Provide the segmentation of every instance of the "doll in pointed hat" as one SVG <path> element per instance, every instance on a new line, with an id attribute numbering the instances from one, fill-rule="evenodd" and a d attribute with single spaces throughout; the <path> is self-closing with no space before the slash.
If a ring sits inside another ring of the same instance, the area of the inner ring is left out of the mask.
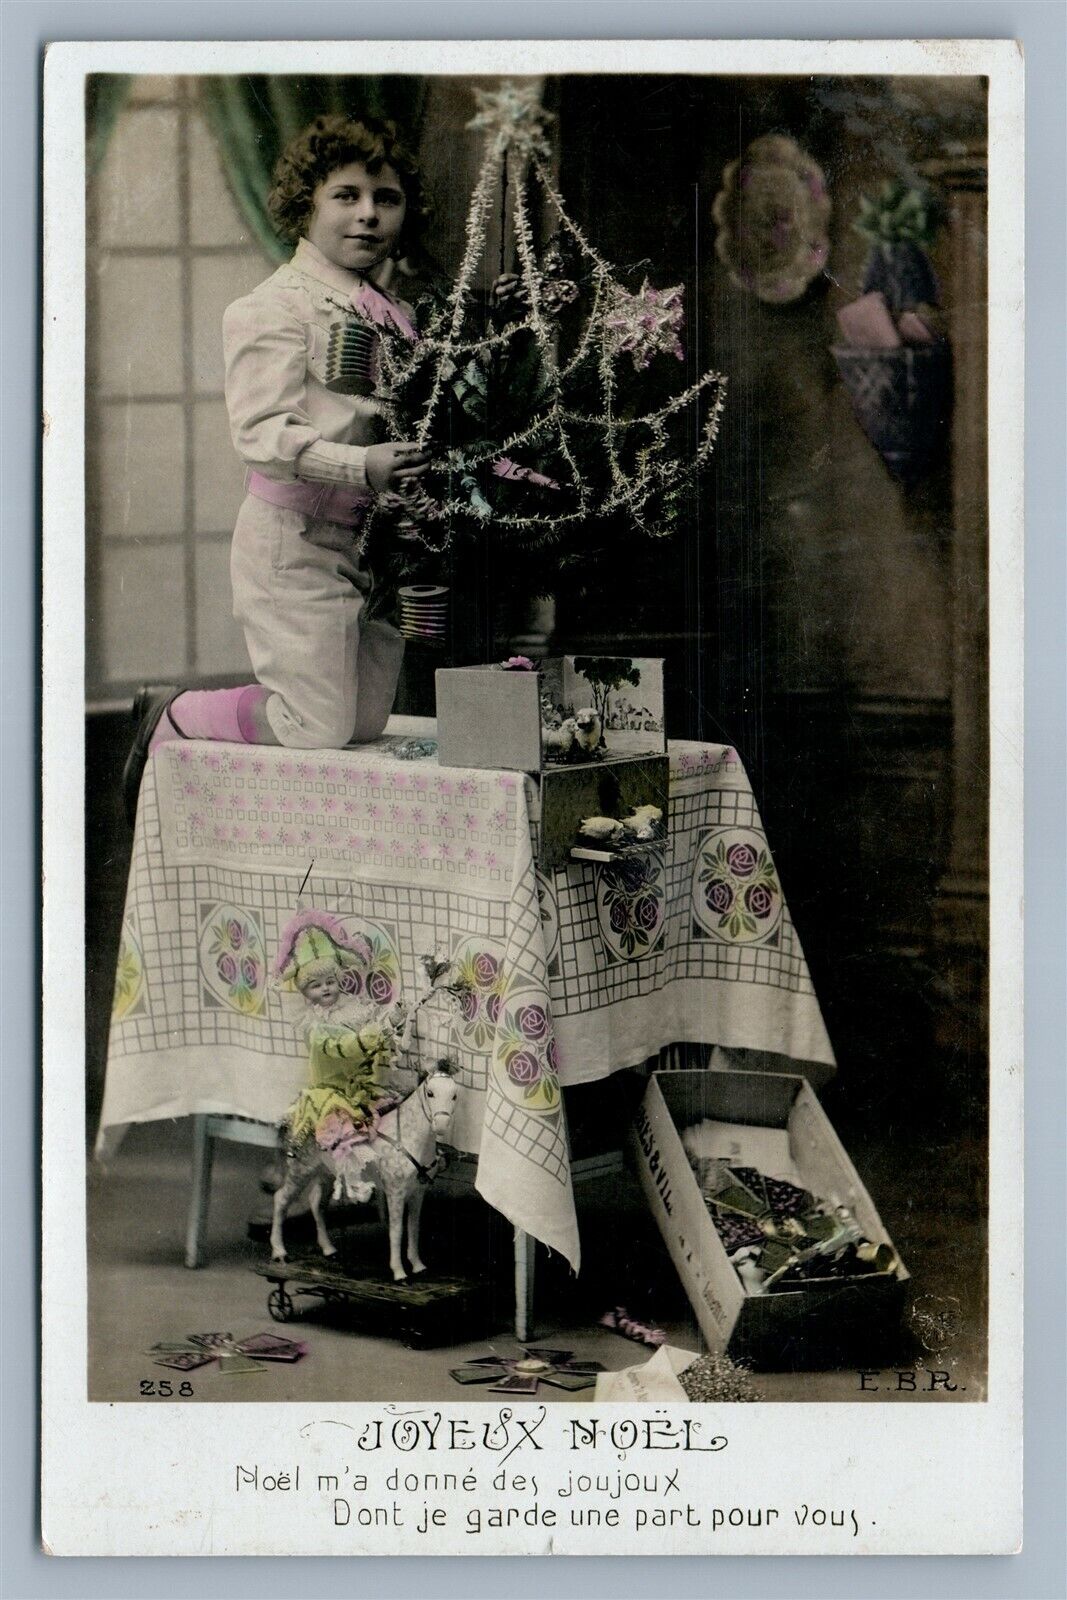
<path id="1" fill-rule="evenodd" d="M 274 971 L 278 988 L 299 994 L 304 1004 L 298 1023 L 308 1050 L 308 1084 L 282 1119 L 288 1147 L 294 1150 L 311 1138 L 335 1161 L 340 1174 L 357 1143 L 364 1143 L 381 1113 L 396 1102 L 382 1081 L 396 1059 L 399 1030 L 407 1012 L 401 1004 L 389 1009 L 355 997 L 344 988 L 345 972 L 368 969 L 373 956 L 369 942 L 360 935 L 350 935 L 339 918 L 315 909 L 294 915 L 283 931 Z M 366 1198 L 363 1183 L 351 1198 Z"/>

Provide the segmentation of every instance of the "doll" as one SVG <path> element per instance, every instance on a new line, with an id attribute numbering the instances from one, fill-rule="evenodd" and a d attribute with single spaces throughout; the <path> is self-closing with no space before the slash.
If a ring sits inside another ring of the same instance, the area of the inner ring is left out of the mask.
<path id="1" fill-rule="evenodd" d="M 282 1125 L 290 1158 L 313 1141 L 326 1158 L 337 1180 L 337 1189 L 356 1201 L 370 1198 L 371 1186 L 359 1177 L 379 1117 L 398 1102 L 385 1080 L 395 1063 L 408 1009 L 401 1002 L 388 1009 L 345 991 L 345 974 L 369 967 L 371 948 L 362 935 L 349 935 L 340 920 L 324 912 L 309 910 L 296 914 L 285 927 L 274 971 L 279 987 L 300 996 L 296 1022 L 307 1049 L 308 1083 L 285 1114 Z"/>

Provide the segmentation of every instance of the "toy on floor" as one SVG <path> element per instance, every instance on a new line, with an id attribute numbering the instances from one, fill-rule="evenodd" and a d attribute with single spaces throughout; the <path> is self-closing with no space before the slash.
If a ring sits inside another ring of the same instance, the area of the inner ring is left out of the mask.
<path id="1" fill-rule="evenodd" d="M 891 1246 L 867 1240 L 852 1210 L 833 1196 L 824 1200 L 786 1179 L 766 1174 L 752 1166 L 724 1158 L 699 1156 L 689 1155 L 704 1200 L 726 1252 L 748 1296 L 840 1283 L 842 1279 L 895 1272 L 898 1260 Z"/>
<path id="2" fill-rule="evenodd" d="M 374 1274 L 361 1264 L 336 1256 L 326 1260 L 319 1256 L 282 1262 L 260 1261 L 250 1269 L 269 1283 L 267 1305 L 271 1318 L 283 1324 L 300 1317 L 318 1301 L 331 1320 L 374 1338 L 397 1338 L 413 1349 L 462 1344 L 489 1331 L 491 1319 L 486 1282 L 474 1279 L 431 1274 L 396 1282 Z"/>
<path id="3" fill-rule="evenodd" d="M 263 1363 L 274 1362 L 293 1364 L 307 1355 L 307 1345 L 269 1332 L 262 1332 L 236 1339 L 231 1333 L 212 1333 L 190 1334 L 186 1339 L 160 1341 L 145 1351 L 155 1364 L 183 1372 L 195 1371 L 214 1361 L 222 1375 L 251 1374 L 266 1370 Z"/>
<path id="4" fill-rule="evenodd" d="M 325 1174 L 336 1171 L 347 1184 L 353 1167 L 357 1174 L 356 1185 L 369 1191 L 373 1188 L 372 1172 L 385 1197 L 388 1212 L 390 1267 L 395 1282 L 407 1278 L 400 1247 L 406 1220 L 407 1254 L 413 1275 L 426 1270 L 419 1253 L 419 1228 L 424 1191 L 444 1165 L 439 1146 L 450 1130 L 459 1089 L 448 1062 L 441 1062 L 421 1076 L 418 1088 L 374 1120 L 364 1144 L 353 1142 L 348 1150 L 327 1152 L 312 1138 L 307 1138 L 288 1152 L 286 1180 L 275 1195 L 271 1245 L 272 1260 L 281 1264 L 286 1258 L 281 1228 L 286 1208 L 311 1184 L 310 1201 L 319 1247 L 326 1258 L 338 1254 L 322 1219 L 321 1202 Z"/>
<path id="5" fill-rule="evenodd" d="M 490 1384 L 490 1392 L 529 1395 L 536 1395 L 540 1383 L 571 1391 L 594 1387 L 597 1373 L 605 1370 L 600 1362 L 574 1359 L 571 1351 L 542 1347 L 523 1347 L 522 1355 L 513 1357 L 488 1356 L 476 1358 L 450 1371 L 452 1378 L 462 1384 Z"/>
<path id="6" fill-rule="evenodd" d="M 274 1197 L 271 1236 L 272 1260 L 286 1260 L 282 1226 L 289 1207 L 306 1190 L 321 1252 L 328 1257 L 337 1253 L 323 1221 L 323 1202 L 330 1183 L 336 1199 L 368 1200 L 377 1183 L 385 1197 L 389 1219 L 390 1267 L 395 1281 L 407 1276 L 401 1254 L 401 1238 L 406 1218 L 408 1256 L 413 1273 L 425 1271 L 418 1249 L 419 1220 L 424 1192 L 441 1165 L 439 1142 L 448 1136 L 459 1090 L 447 1061 L 419 1070 L 418 1085 L 402 1097 L 386 1089 L 383 1078 L 410 1045 L 414 1013 L 401 1003 L 388 1008 L 346 993 L 346 982 L 360 986 L 372 959 L 369 943 L 329 913 L 306 909 L 292 918 L 284 931 L 274 973 L 280 987 L 300 995 L 304 1008 L 297 1021 L 308 1049 L 309 1083 L 286 1113 L 282 1123 L 286 1156 L 285 1176 Z M 445 984 L 450 964 L 429 958 L 425 965 L 430 986 L 415 1011 L 442 990 L 455 997 L 457 986 Z"/>
<path id="7" fill-rule="evenodd" d="M 599 1318 L 599 1324 L 630 1339 L 650 1347 L 658 1347 L 667 1340 L 665 1331 L 652 1325 L 645 1324 L 629 1316 L 626 1308 L 621 1306 L 609 1311 Z"/>

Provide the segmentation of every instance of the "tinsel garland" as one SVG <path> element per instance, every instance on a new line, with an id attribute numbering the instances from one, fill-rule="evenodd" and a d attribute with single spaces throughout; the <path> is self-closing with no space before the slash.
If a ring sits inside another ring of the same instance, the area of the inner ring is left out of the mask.
<path id="1" fill-rule="evenodd" d="M 732 1403 L 757 1401 L 763 1398 L 753 1382 L 748 1370 L 733 1363 L 724 1352 L 700 1357 L 681 1373 L 678 1381 L 692 1403 Z"/>
<path id="2" fill-rule="evenodd" d="M 540 106 L 535 86 L 505 83 L 496 91 L 475 90 L 478 110 L 468 127 L 485 135 L 485 153 L 469 204 L 462 261 L 450 293 L 426 315 L 416 345 L 384 336 L 381 346 L 379 402 L 390 437 L 414 439 L 437 453 L 434 474 L 424 482 L 419 501 L 398 509 L 394 496 L 374 506 L 363 533 L 370 540 L 378 523 L 402 520 L 404 539 L 440 556 L 464 526 L 486 526 L 521 537 L 525 548 L 558 544 L 569 535 L 568 554 L 580 553 L 577 529 L 619 516 L 648 538 L 668 535 L 679 495 L 706 464 L 715 446 L 727 379 L 710 370 L 652 411 L 628 414 L 620 399 L 617 364 L 626 356 L 639 375 L 659 352 L 681 357 L 682 289 L 656 290 L 646 280 L 636 294 L 628 291 L 567 211 L 550 171 L 546 124 L 554 119 Z M 539 380 L 533 418 L 494 436 L 497 418 L 485 400 L 482 436 L 456 444 L 447 419 L 455 416 L 456 397 L 479 387 L 486 396 L 494 361 L 511 361 L 523 340 L 531 341 Z M 474 337 L 469 326 L 476 308 L 475 279 L 485 254 L 489 225 L 502 183 L 509 203 L 524 309 L 503 327 Z M 556 319 L 561 308 L 578 300 L 578 286 L 557 246 L 539 263 L 527 200 L 527 182 L 534 179 L 556 219 L 561 247 L 573 251 L 586 285 L 588 307 L 573 351 L 560 360 Z M 545 470 L 552 479 L 565 478 L 566 504 L 552 503 L 557 491 L 543 488 L 544 507 L 509 503 L 499 484 L 519 481 L 529 501 L 529 479 L 522 473 L 493 474 L 492 467 L 518 452 L 557 462 Z M 710 400 L 695 450 L 684 459 L 671 452 L 668 424 L 704 397 Z M 573 394 L 595 374 L 596 398 L 592 406 Z"/>

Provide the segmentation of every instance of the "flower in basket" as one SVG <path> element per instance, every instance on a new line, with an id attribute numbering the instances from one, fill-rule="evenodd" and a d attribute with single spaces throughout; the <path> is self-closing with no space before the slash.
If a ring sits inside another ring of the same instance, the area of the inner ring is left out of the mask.
<path id="1" fill-rule="evenodd" d="M 939 301 L 939 288 L 927 251 L 933 240 L 940 222 L 940 209 L 930 192 L 897 179 L 884 182 L 875 197 L 862 196 L 855 231 L 868 241 L 871 248 L 866 265 L 863 286 L 863 293 L 881 292 L 891 313 L 896 314 L 907 308 L 922 305 L 936 306 Z"/>
<path id="2" fill-rule="evenodd" d="M 536 672 L 539 664 L 524 655 L 516 655 L 508 658 L 501 663 L 502 669 L 510 671 Z"/>
<path id="3" fill-rule="evenodd" d="M 938 206 L 928 191 L 889 179 L 874 198 L 863 197 L 855 230 L 870 243 L 860 298 L 837 313 L 845 342 L 832 350 L 858 422 L 895 477 L 905 482 L 915 481 L 945 450 L 952 404 L 951 352 L 936 310 L 940 289 L 927 250 L 941 219 Z"/>

